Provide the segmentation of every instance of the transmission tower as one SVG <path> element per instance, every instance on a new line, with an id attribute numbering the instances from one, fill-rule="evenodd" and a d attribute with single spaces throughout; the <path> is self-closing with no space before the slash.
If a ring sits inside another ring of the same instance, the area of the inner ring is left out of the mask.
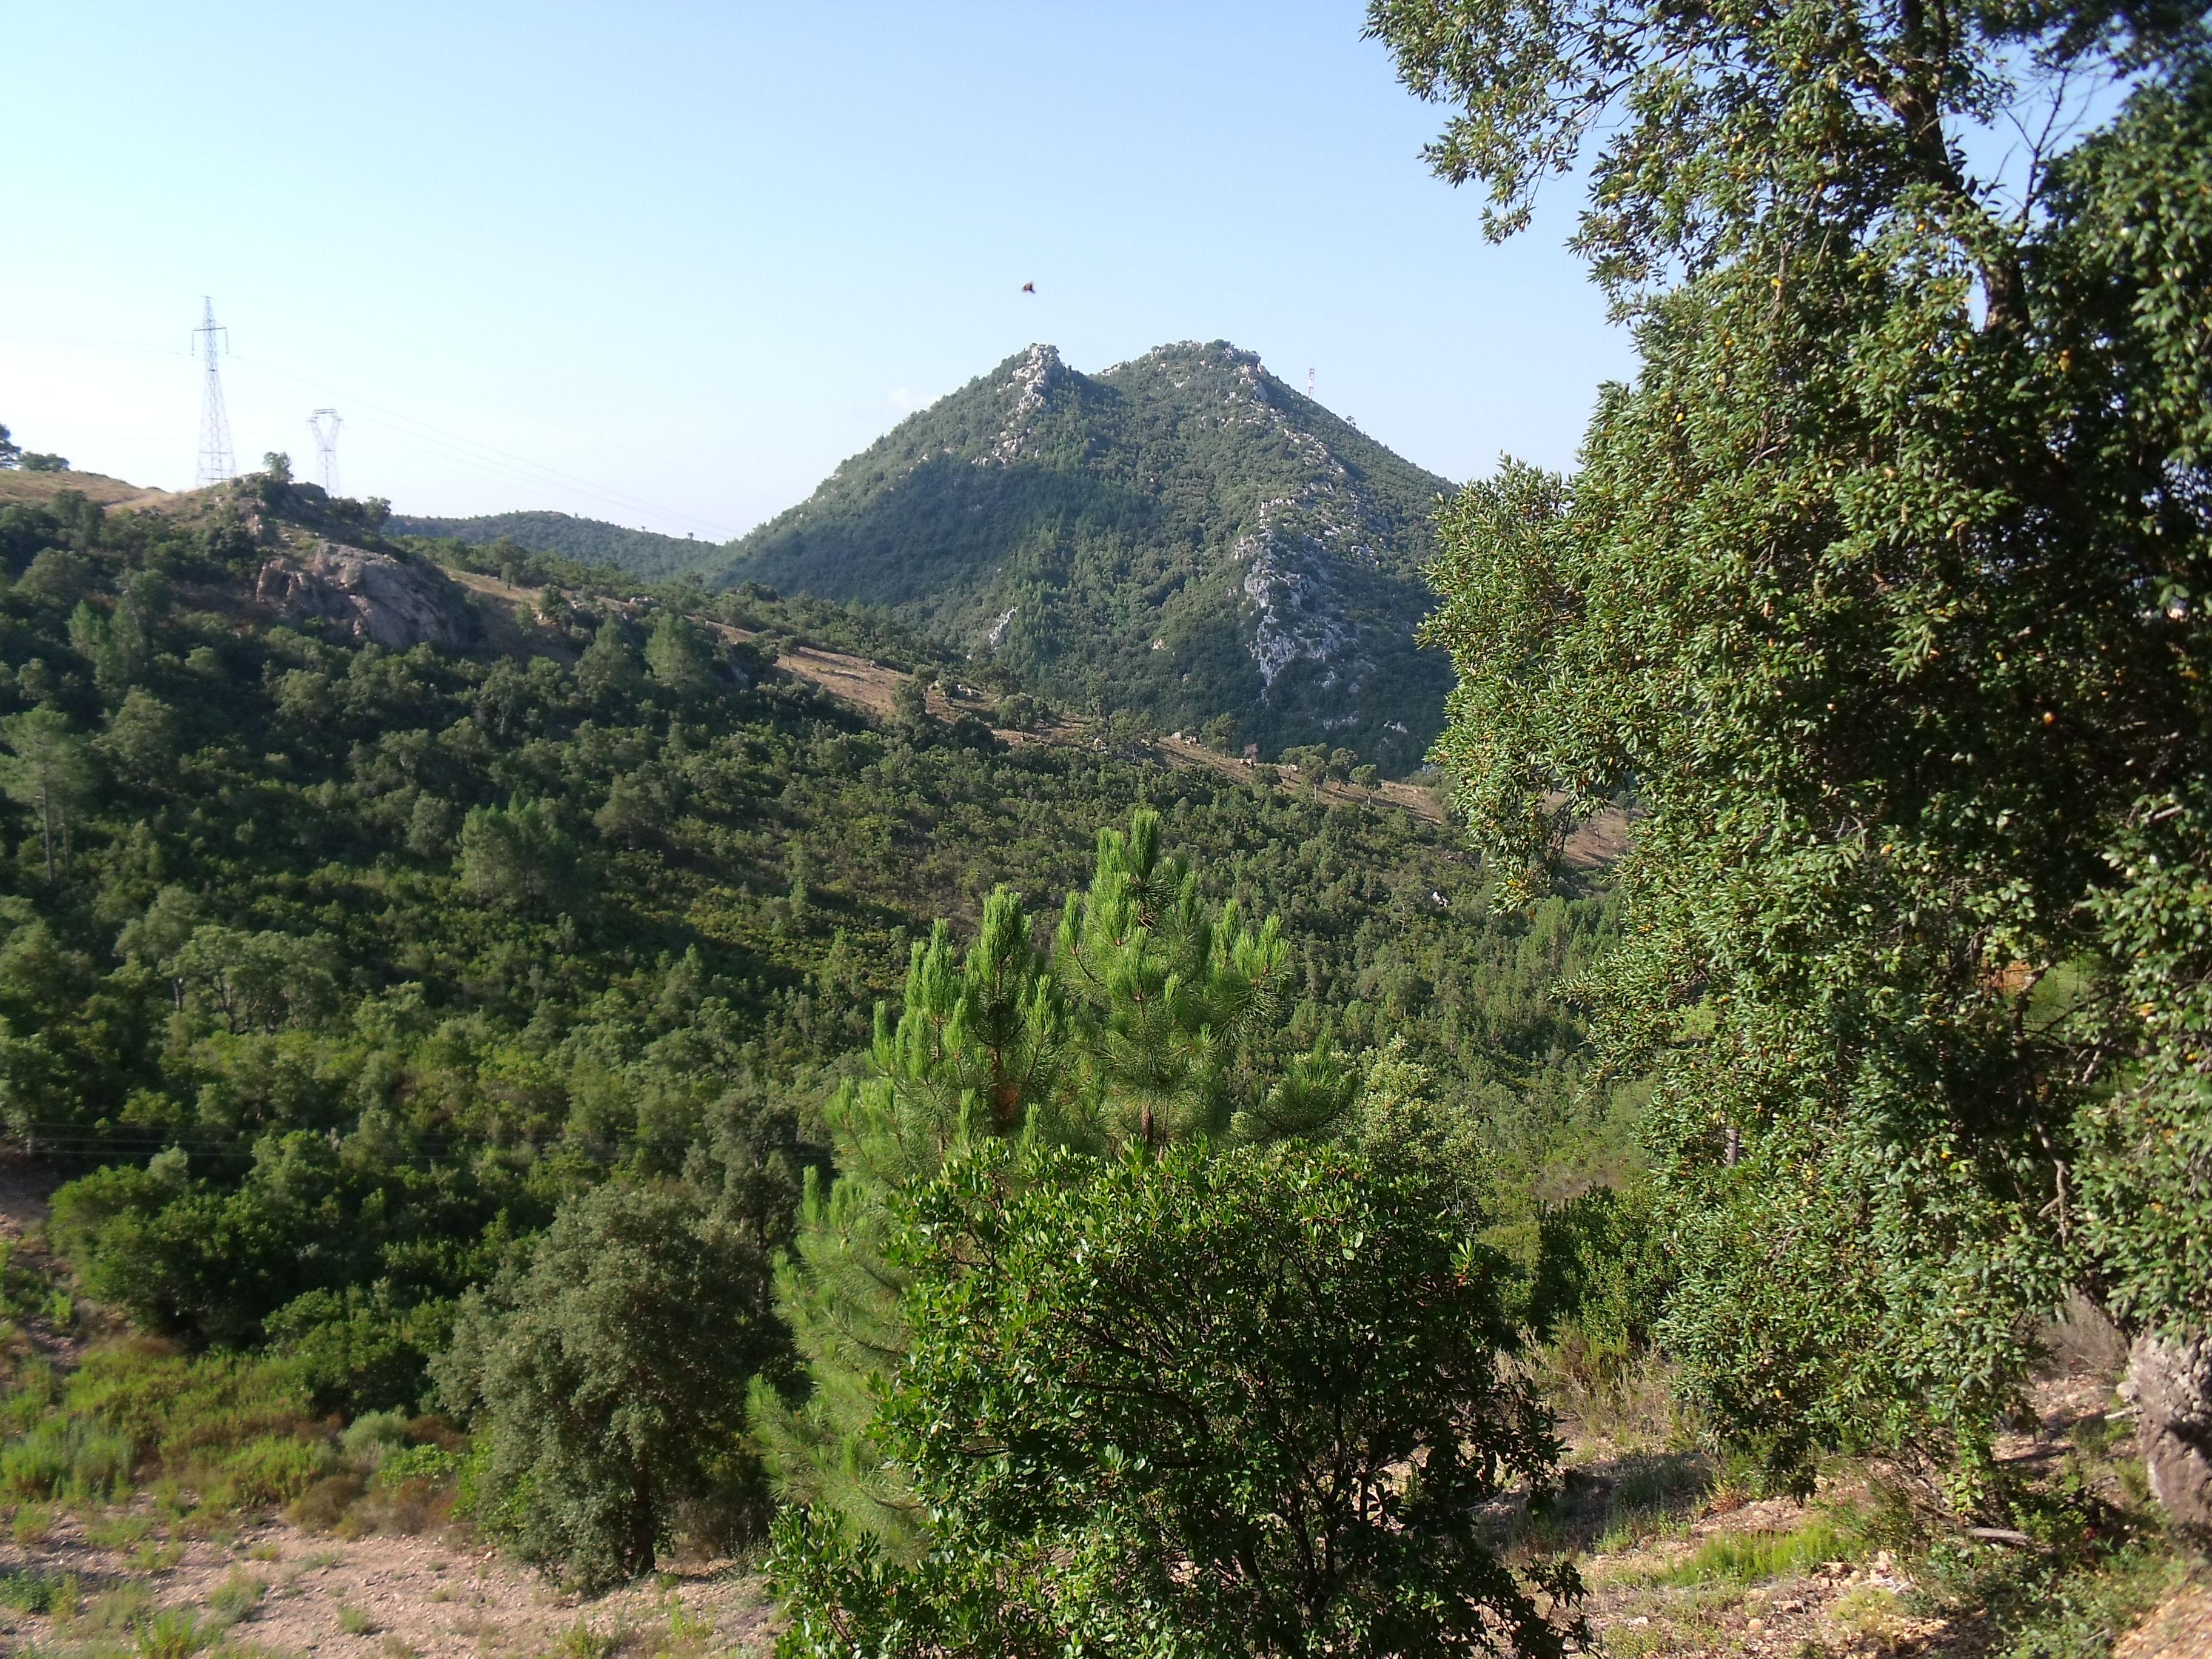
<path id="1" fill-rule="evenodd" d="M 342 418 L 335 409 L 323 408 L 313 411 L 307 422 L 318 449 L 319 482 L 326 495 L 334 498 L 337 494 L 337 476 L 336 447 Z"/>
<path id="2" fill-rule="evenodd" d="M 227 414 L 219 377 L 217 335 L 222 336 L 222 347 L 228 350 L 228 330 L 216 325 L 210 299 L 204 297 L 204 322 L 192 333 L 204 357 L 205 371 L 203 410 L 196 486 L 204 487 L 231 480 L 236 474 Z"/>

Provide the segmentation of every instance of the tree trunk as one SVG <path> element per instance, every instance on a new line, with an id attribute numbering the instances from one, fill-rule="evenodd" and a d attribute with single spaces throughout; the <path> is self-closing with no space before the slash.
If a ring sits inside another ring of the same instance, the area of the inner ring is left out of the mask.
<path id="1" fill-rule="evenodd" d="M 2185 1340 L 2147 1334 L 2135 1340 L 2121 1393 L 2137 1407 L 2139 1437 L 2152 1489 L 2174 1525 L 2202 1539 L 2212 1538 L 2212 1334 Z"/>

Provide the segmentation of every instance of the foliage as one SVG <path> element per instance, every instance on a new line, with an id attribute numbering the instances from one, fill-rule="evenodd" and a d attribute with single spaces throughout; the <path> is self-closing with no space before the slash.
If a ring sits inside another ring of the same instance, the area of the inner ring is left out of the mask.
<path id="1" fill-rule="evenodd" d="M 531 554 L 523 575 L 555 593 L 526 631 L 463 650 L 388 651 L 313 625 L 275 626 L 251 597 L 274 537 L 312 534 L 378 546 L 377 507 L 255 479 L 256 539 L 236 502 L 197 519 L 103 510 L 73 492 L 0 509 L 0 716 L 53 732 L 70 761 L 47 880 L 45 813 L 21 791 L 0 807 L 0 1116 L 13 1136 L 85 1176 L 58 1196 L 53 1235 L 98 1294 L 149 1330 L 194 1346 L 274 1344 L 302 1364 L 320 1409 L 414 1406 L 456 1302 L 574 1194 L 622 1170 L 647 1180 L 678 1174 L 728 1096 L 802 1113 L 816 1139 L 845 1054 L 869 1041 L 868 1003 L 900 988 L 896 969 L 936 915 L 973 921 L 995 884 L 1057 897 L 1094 861 L 1093 826 L 1152 804 L 1167 835 L 1203 856 L 1206 902 L 1279 915 L 1298 967 L 1281 988 L 1282 1016 L 1303 1047 L 1330 1024 L 1346 1045 L 1396 1030 L 1474 1100 L 1537 1103 L 1525 1145 L 1566 1127 L 1579 1025 L 1550 988 L 1559 969 L 1609 936 L 1611 912 L 1574 896 L 1534 919 L 1488 906 L 1480 874 L 1445 836 L 1408 815 L 1297 799 L 1231 777 L 1037 744 L 1004 752 L 933 726 L 889 732 L 771 668 L 779 646 L 807 642 L 956 676 L 976 673 L 878 610 L 782 598 L 758 586 L 637 598 L 635 583 Z M 672 686 L 650 672 L 644 649 L 679 609 L 713 672 Z M 615 672 L 595 681 L 581 662 L 605 632 Z M 473 569 L 482 550 L 431 550 Z"/>
<path id="2" fill-rule="evenodd" d="M 72 1580 L 30 1568 L 0 1574 L 0 1602 L 26 1613 L 48 1614 L 68 1607 L 73 1593 Z"/>
<path id="3" fill-rule="evenodd" d="M 711 561 L 721 551 L 719 544 L 687 537 L 674 537 L 558 513 L 529 511 L 456 519 L 394 514 L 389 524 L 393 534 L 454 541 L 487 549 L 494 560 L 494 573 L 510 563 L 519 566 L 528 554 L 552 555 L 577 565 L 611 568 L 651 582 L 672 580 Z"/>
<path id="4" fill-rule="evenodd" d="M 0 1490 L 17 1501 L 42 1501 L 59 1498 L 93 1502 L 111 1501 L 129 1486 L 132 1459 L 131 1443 L 111 1433 L 103 1433 L 79 1421 L 51 1419 L 39 1423 L 0 1449 Z"/>
<path id="5" fill-rule="evenodd" d="M 295 1365 L 234 1355 L 190 1357 L 166 1351 L 158 1344 L 125 1342 L 94 1348 L 68 1381 L 64 1402 L 71 1417 L 101 1425 L 132 1445 L 139 1465 L 147 1470 L 184 1473 L 199 1458 L 277 1438 L 311 1435 L 318 1423 Z"/>
<path id="6" fill-rule="evenodd" d="M 66 459 L 57 454 L 25 450 L 13 441 L 6 427 L 0 424 L 0 470 L 20 470 L 38 472 L 68 471 L 70 464 Z"/>
<path id="7" fill-rule="evenodd" d="M 1878 1444 L 1957 1474 L 1954 1498 L 1996 1504 L 1986 1449 L 2033 1362 L 2035 1326 L 2076 1285 L 2143 1324 L 2203 1328 L 2189 1285 L 2204 1232 L 2201 1144 L 2161 1135 L 2197 1098 L 2190 971 L 2125 1002 L 2129 952 L 2199 960 L 2184 894 L 2203 857 L 2193 793 L 2206 771 L 2203 596 L 2212 586 L 2205 454 L 2212 86 L 2193 9 L 1834 8 L 1518 9 L 1446 0 L 1381 0 L 1370 12 L 1412 86 L 1459 106 L 1431 161 L 1490 189 L 1494 231 L 1516 228 L 1537 181 L 1595 147 L 1580 246 L 1638 326 L 1638 377 L 1603 397 L 1572 483 L 1516 466 L 1463 494 L 1444 514 L 1435 641 L 1452 650 L 1462 678 L 1439 754 L 1485 846 L 1509 868 L 1540 868 L 1571 816 L 1632 794 L 1643 817 L 1623 882 L 1636 930 L 1601 975 L 1601 1019 L 1613 1065 L 1657 1073 L 1645 1131 L 1681 1274 L 1663 1334 L 1722 1425 L 1799 1467 L 1820 1444 Z M 2117 77 L 2130 89 L 2118 116 L 2067 152 L 2045 142 L 2010 181 L 1977 179 L 1962 157 L 1971 127 L 2008 119 L 2058 135 L 2081 124 L 2080 87 Z M 2191 1200 L 2130 1222 L 2124 1150 L 2159 1142 L 2150 1176 Z M 2164 836 L 2160 864 L 2129 850 Z"/>
<path id="8" fill-rule="evenodd" d="M 1264 371 L 1252 355 L 1218 343 L 1168 346 L 1091 377 L 1067 368 L 1048 347 L 1034 347 L 901 425 L 834 471 L 809 500 L 738 540 L 706 574 L 885 605 L 1073 707 L 1145 714 L 1158 730 L 1194 730 L 1226 716 L 1266 750 L 1328 734 L 1395 775 L 1411 769 L 1436 730 L 1448 678 L 1442 659 L 1415 649 L 1409 631 L 1431 599 L 1419 574 L 1431 548 L 1427 523 L 1443 481 L 1413 467 Z"/>
<path id="9" fill-rule="evenodd" d="M 0 1109 L 12 1133 L 77 1176 L 57 1194 L 50 1233 L 90 1294 L 177 1346 L 97 1351 L 64 1393 L 27 1379 L 5 1407 L 12 1435 L 55 1422 L 131 1443 L 136 1477 L 181 1480 L 221 1507 L 288 1502 L 301 1525 L 412 1526 L 447 1500 L 444 1472 L 385 1482 L 386 1440 L 333 1441 L 331 1413 L 384 1430 L 424 1402 L 437 1355 L 514 1385 L 505 1407 L 480 1395 L 478 1449 L 452 1474 L 482 1520 L 581 1578 L 631 1571 L 666 1535 L 726 1539 L 757 1523 L 762 1494 L 735 1404 L 750 1379 L 816 1438 L 777 1467 L 827 1466 L 830 1491 L 910 1504 L 904 1478 L 871 1449 L 872 1370 L 905 1351 L 895 1285 L 830 1289 L 799 1324 L 808 1387 L 787 1376 L 765 1267 L 791 1240 L 802 1165 L 812 1182 L 797 1253 L 810 1283 L 899 1273 L 873 1221 L 890 1188 L 860 1180 L 851 1113 L 888 1077 L 915 1123 L 984 1123 L 1024 1091 L 1010 1119 L 1086 1147 L 1207 1132 L 1260 1139 L 1328 1122 L 1359 1085 L 1348 1053 L 1395 1033 L 1430 1115 L 1449 1104 L 1462 1212 L 1533 1212 L 1534 1170 L 1608 1130 L 1573 1104 L 1581 1028 L 1556 981 L 1614 936 L 1617 910 L 1571 880 L 1534 913 L 1492 905 L 1484 876 L 1446 835 L 1407 813 L 1292 795 L 1238 775 L 1041 743 L 1008 750 L 937 721 L 884 727 L 774 671 L 779 647 L 817 644 L 1021 696 L 1018 680 L 968 667 L 881 611 L 738 589 L 659 592 L 530 555 L 531 611 L 461 632 L 465 647 L 387 651 L 321 624 L 275 625 L 252 597 L 263 564 L 303 535 L 381 546 L 378 507 L 259 477 L 195 518 L 102 512 L 74 494 L 0 511 L 0 715 L 54 714 L 84 766 L 49 882 L 34 805 L 0 805 Z M 573 1263 L 561 1296 L 527 1296 L 555 1218 L 580 1216 L 592 1192 L 644 1196 L 714 1247 Z M 640 1395 L 639 1438 L 571 1455 L 549 1425 L 605 1426 L 596 1364 L 641 1342 L 647 1353 L 690 1353 L 713 1397 Z M 641 1339 L 583 1294 L 650 1267 L 679 1281 L 701 1254 L 719 1263 L 706 1302 L 752 1292 L 742 1316 Z M 921 937 L 921 975 L 868 1053 L 867 1004 L 895 994 Z M 512 1403 L 576 1378 L 567 1416 Z M 1074 890 L 1073 910 L 1034 921 L 1022 899 Z M 979 957 L 954 945 L 980 921 L 996 943 Z"/>
<path id="10" fill-rule="evenodd" d="M 1236 903 L 1206 906 L 1198 875 L 1182 859 L 1163 855 L 1158 814 L 1139 810 L 1127 831 L 1101 830 L 1090 885 L 1066 899 L 1054 949 L 1048 955 L 1020 899 L 1003 888 L 991 896 L 974 944 L 957 953 L 945 923 L 914 949 L 898 1022 L 879 1005 L 871 1076 L 846 1084 L 832 1109 L 839 1178 L 827 1194 L 810 1185 L 794 1261 L 779 1278 L 780 1301 L 808 1367 L 805 1395 L 793 1401 L 765 1386 L 756 1389 L 753 1413 L 780 1497 L 830 1512 L 907 1552 L 918 1547 L 916 1500 L 872 1447 L 872 1415 L 906 1352 L 905 1272 L 890 1254 L 895 1205 L 930 1181 L 957 1149 L 983 1140 L 1017 1140 L 1102 1150 L 1231 1133 L 1261 1137 L 1322 1127 L 1344 1113 L 1358 1080 L 1321 1039 L 1307 1054 L 1288 1051 L 1284 1033 L 1289 955 L 1276 920 L 1249 930 Z"/>
<path id="11" fill-rule="evenodd" d="M 0 741 L 9 751 L 0 764 L 0 788 L 34 816 L 40 833 L 46 880 L 51 886 L 57 874 L 57 842 L 60 848 L 60 866 L 68 865 L 69 831 L 91 791 L 91 776 L 83 741 L 59 710 L 41 707 L 0 720 Z"/>
<path id="12" fill-rule="evenodd" d="M 2212 785 L 2199 780 L 2186 799 L 2172 796 L 2142 802 L 2108 854 L 2112 876 L 2091 902 L 2116 968 L 2114 1003 L 2130 1017 L 2124 1030 L 2136 1058 L 2112 1094 L 2085 1114 L 2078 1181 L 2085 1243 L 2110 1279 L 2110 1302 L 2121 1316 L 2150 1326 L 2212 1330 Z"/>
<path id="13" fill-rule="evenodd" d="M 740 1438 L 746 1389 L 754 1374 L 778 1368 L 788 1341 L 767 1305 L 769 1263 L 745 1222 L 683 1193 L 611 1184 L 569 1200 L 530 1252 L 488 1290 L 465 1297 L 450 1347 L 434 1366 L 447 1404 L 479 1421 L 491 1449 L 480 1480 L 480 1517 L 529 1559 L 559 1566 L 568 1579 L 595 1590 L 649 1571 L 686 1504 L 744 1511 L 754 1477 Z M 787 1203 L 760 1218 L 779 1225 Z"/>
<path id="14" fill-rule="evenodd" d="M 1862 1541 L 1829 1520 L 1818 1518 L 1787 1532 L 1760 1530 L 1723 1533 L 1711 1538 L 1680 1560 L 1652 1573 L 1646 1582 L 1668 1585 L 1692 1585 L 1719 1580 L 1759 1583 L 1813 1570 L 1829 1561 L 1850 1561 L 1858 1555 Z"/>
<path id="15" fill-rule="evenodd" d="M 6 1402 L 9 1420 L 21 1425 L 0 1449 L 0 1486 L 17 1500 L 105 1504 L 125 1500 L 139 1480 L 164 1480 L 190 1486 L 214 1510 L 259 1507 L 289 1501 L 327 1474 L 334 1462 L 325 1425 L 316 1419 L 296 1366 L 234 1356 L 191 1359 L 143 1340 L 96 1346 L 59 1389 L 40 1375 L 21 1379 Z"/>
<path id="16" fill-rule="evenodd" d="M 1066 1152 L 1022 1162 L 1005 1145 L 981 1142 L 915 1196 L 902 1248 L 915 1340 L 878 1431 L 887 1455 L 909 1470 L 935 1521 L 929 1552 L 907 1570 L 887 1569 L 874 1545 L 793 1515 L 780 1524 L 772 1571 L 793 1614 L 781 1653 L 1056 1654 L 1097 1648 L 1149 1653 L 1563 1653 L 1565 1632 L 1479 1538 L 1474 1511 L 1516 1480 L 1545 1480 L 1559 1453 L 1540 1401 L 1504 1368 L 1498 1261 L 1466 1242 L 1423 1183 L 1340 1152 L 1252 1148 L 1218 1157 L 1196 1146 L 1101 1161 Z M 1538 1577 L 1556 1597 L 1574 1593 L 1571 1570 Z"/>
<path id="17" fill-rule="evenodd" d="M 1086 1140 L 1157 1146 L 1173 1138 L 1315 1128 L 1341 1113 L 1349 1083 L 1330 1062 L 1326 1040 L 1320 1041 L 1310 1067 L 1287 1066 L 1281 1042 L 1291 962 L 1279 917 L 1248 929 L 1235 900 L 1213 908 L 1203 900 L 1200 877 L 1183 857 L 1162 854 L 1158 814 L 1140 810 L 1126 832 L 1103 830 L 1090 886 L 1066 901 L 1053 961 L 1054 973 L 1073 1015 L 1072 1030 L 1084 1072 L 1079 1082 Z"/>
<path id="18" fill-rule="evenodd" d="M 1638 1183 L 1622 1189 L 1598 1187 L 1544 1212 L 1539 1223 L 1539 1252 L 1527 1312 L 1530 1326 L 1545 1339 L 1556 1339 L 1568 1328 L 1600 1368 L 1620 1368 L 1651 1344 L 1673 1279 L 1662 1226 L 1649 1189 Z"/>

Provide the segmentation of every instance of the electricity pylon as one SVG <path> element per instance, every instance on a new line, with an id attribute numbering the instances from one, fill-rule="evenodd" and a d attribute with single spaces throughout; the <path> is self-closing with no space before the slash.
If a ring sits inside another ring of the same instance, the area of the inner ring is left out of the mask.
<path id="1" fill-rule="evenodd" d="M 319 480 L 326 495 L 334 497 L 337 495 L 337 474 L 336 457 L 336 446 L 342 419 L 337 411 L 330 408 L 321 408 L 313 411 L 307 423 L 317 446 L 319 462 Z"/>
<path id="2" fill-rule="evenodd" d="M 191 332 L 203 351 L 205 369 L 203 412 L 196 482 L 198 488 L 228 481 L 236 476 L 227 414 L 219 376 L 217 335 L 222 336 L 222 349 L 228 349 L 228 331 L 216 323 L 210 298 L 204 297 L 204 322 Z"/>

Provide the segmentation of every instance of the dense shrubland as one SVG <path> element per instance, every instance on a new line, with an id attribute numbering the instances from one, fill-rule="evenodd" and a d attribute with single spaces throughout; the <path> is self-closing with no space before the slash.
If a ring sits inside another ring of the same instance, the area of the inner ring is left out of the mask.
<path id="1" fill-rule="evenodd" d="M 84 1294 L 169 1346 L 103 1364 L 241 1367 L 287 1401 L 288 1463 L 201 1489 L 331 1517 L 384 1501 L 368 1459 L 329 1439 L 324 1415 L 397 1423 L 392 1442 L 435 1462 L 474 1522 L 580 1583 L 633 1573 L 679 1536 L 703 1547 L 755 1534 L 790 1449 L 746 1422 L 746 1396 L 817 1412 L 840 1383 L 800 1375 L 806 1322 L 767 1290 L 779 1255 L 816 1258 L 822 1210 L 853 1202 L 851 1121 L 894 1072 L 867 1054 L 873 1006 L 895 998 L 884 1042 L 933 1005 L 899 981 L 905 958 L 957 963 L 965 933 L 1079 891 L 1039 1088 L 1087 1141 L 1278 1137 L 1343 1116 L 1376 1048 L 1465 1091 L 1452 1133 L 1490 1150 L 1502 1175 L 1478 1194 L 1504 1262 L 1531 1259 L 1544 1172 L 1570 1188 L 1628 1158 L 1621 1121 L 1573 1097 L 1578 1024 L 1556 988 L 1613 934 L 1610 903 L 1569 884 L 1533 912 L 1495 908 L 1474 864 L 1416 817 L 1072 746 L 1011 750 L 920 708 L 881 726 L 773 672 L 781 643 L 832 645 L 927 674 L 954 665 L 884 614 L 744 591 L 653 594 L 520 550 L 381 544 L 374 514 L 268 477 L 195 517 L 109 514 L 70 494 L 0 512 L 10 858 L 0 953 L 0 1109 L 23 1147 L 67 1175 L 47 1230 Z M 295 527 L 499 574 L 535 596 L 511 622 L 488 613 L 478 645 L 393 652 L 266 616 L 248 598 L 272 538 Z M 66 1436 L 85 1416 L 70 1387 L 23 1395 L 24 1431 Z M 246 1431 L 209 1439 L 205 1468 L 259 1467 L 276 1455 Z M 1126 849 L 1101 866 L 1094 831 L 1143 807 Z M 641 1351 L 714 1386 L 632 1373 Z M 140 1479 L 167 1466 L 134 1440 Z"/>

